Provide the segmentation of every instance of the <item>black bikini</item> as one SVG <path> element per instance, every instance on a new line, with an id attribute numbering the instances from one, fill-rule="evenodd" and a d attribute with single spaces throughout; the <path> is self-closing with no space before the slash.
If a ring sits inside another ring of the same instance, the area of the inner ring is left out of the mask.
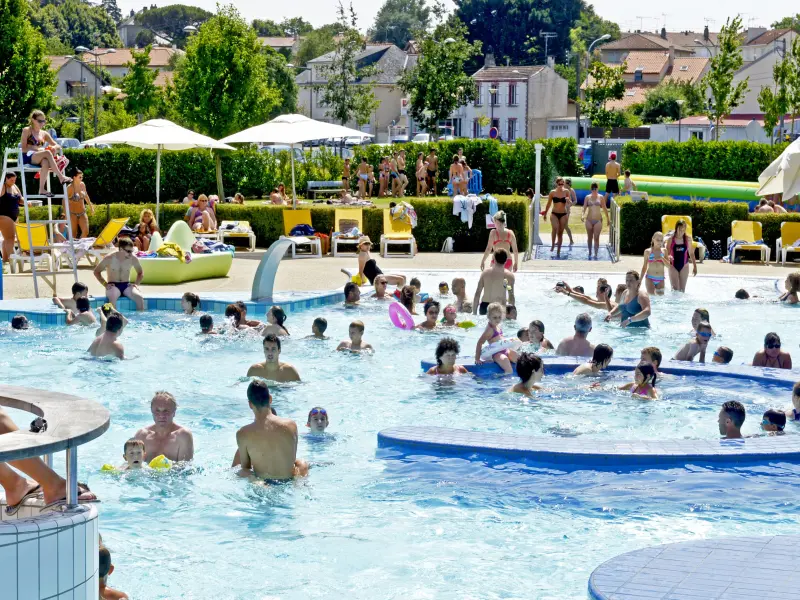
<path id="1" fill-rule="evenodd" d="M 561 217 L 567 216 L 566 207 L 567 198 L 553 198 L 553 210 L 550 215 L 556 216 L 560 220 Z M 560 203 L 564 204 L 564 208 L 565 212 L 555 212 L 555 205 Z"/>

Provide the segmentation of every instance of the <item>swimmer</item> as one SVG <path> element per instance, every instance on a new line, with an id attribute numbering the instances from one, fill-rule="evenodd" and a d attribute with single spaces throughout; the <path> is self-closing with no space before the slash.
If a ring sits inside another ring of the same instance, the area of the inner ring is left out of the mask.
<path id="1" fill-rule="evenodd" d="M 704 321 L 710 323 L 710 314 L 708 310 L 703 308 L 697 308 L 694 312 L 692 316 L 691 322 L 693 333 L 696 332 L 698 326 L 700 322 Z M 715 334 L 712 327 L 712 334 L 716 335 Z"/>
<path id="2" fill-rule="evenodd" d="M 781 340 L 777 333 L 771 332 L 765 336 L 763 350 L 758 351 L 753 358 L 752 366 L 777 368 L 782 369 L 792 369 L 792 360 L 789 353 L 781 350 Z"/>
<path id="3" fill-rule="evenodd" d="M 238 449 L 232 467 L 241 466 L 239 476 L 275 480 L 285 480 L 308 475 L 309 464 L 296 458 L 298 438 L 297 425 L 293 420 L 276 416 L 271 409 L 272 397 L 265 381 L 254 380 L 250 382 L 247 391 L 248 403 L 254 415 L 254 421 L 238 430 L 236 437 Z"/>
<path id="4" fill-rule="evenodd" d="M 555 350 L 553 345 L 544 335 L 545 331 L 545 327 L 542 321 L 538 320 L 533 320 L 529 325 L 528 330 L 530 338 L 530 342 L 536 346 L 538 346 L 540 350 Z"/>
<path id="5" fill-rule="evenodd" d="M 517 320 L 517 311 L 516 307 L 512 304 L 506 304 L 506 320 Z"/>
<path id="6" fill-rule="evenodd" d="M 800 272 L 790 273 L 786 278 L 785 283 L 786 292 L 779 297 L 780 302 L 788 304 L 796 304 L 800 301 L 799 297 L 800 293 Z"/>
<path id="7" fill-rule="evenodd" d="M 114 572 L 114 566 L 111 561 L 111 554 L 107 547 L 102 544 L 99 550 L 98 576 L 99 580 L 99 600 L 128 600 L 129 596 L 125 593 L 107 586 L 108 577 Z"/>
<path id="8" fill-rule="evenodd" d="M 414 289 L 409 285 L 405 285 L 400 291 L 400 296 L 399 300 L 400 304 L 406 308 L 410 314 L 415 315 L 417 314 L 415 308 L 416 303 L 414 299 L 415 295 Z"/>
<path id="9" fill-rule="evenodd" d="M 450 291 L 449 284 L 445 281 L 441 281 L 438 287 L 440 296 L 448 296 Z"/>
<path id="10" fill-rule="evenodd" d="M 327 410 L 321 407 L 314 407 L 309 411 L 306 425 L 310 430 L 311 433 L 324 433 L 326 428 L 329 426 L 329 420 Z"/>
<path id="11" fill-rule="evenodd" d="M 386 301 L 394 300 L 392 296 L 386 293 L 388 283 L 386 277 L 382 274 L 375 277 L 373 286 L 374 286 L 375 293 L 370 297 L 377 300 Z"/>
<path id="12" fill-rule="evenodd" d="M 72 310 L 65 308 L 66 314 L 66 323 L 68 326 L 75 325 L 93 325 L 97 323 L 97 320 L 91 310 L 89 299 L 85 297 L 81 297 L 76 300 L 75 305 L 76 303 L 77 315 Z"/>
<path id="13" fill-rule="evenodd" d="M 515 281 L 515 275 L 504 266 L 508 256 L 505 250 L 499 249 L 494 252 L 494 260 L 489 269 L 483 270 L 480 276 L 473 301 L 473 314 L 487 315 L 488 306 L 493 303 L 497 303 L 504 307 L 508 304 L 515 305 L 514 287 Z"/>
<path id="14" fill-rule="evenodd" d="M 517 331 L 517 337 L 521 342 L 526 343 L 530 343 L 531 341 L 530 332 L 528 327 L 523 327 Z"/>
<path id="15" fill-rule="evenodd" d="M 415 326 L 415 329 L 426 330 L 430 331 L 436 329 L 438 325 L 438 319 L 440 311 L 440 303 L 434 300 L 430 299 L 424 303 L 424 313 L 426 320 Z"/>
<path id="16" fill-rule="evenodd" d="M 53 297 L 53 303 L 60 308 L 63 309 L 77 310 L 76 302 L 78 298 L 88 298 L 88 286 L 81 282 L 77 282 L 72 285 L 72 298 L 60 298 L 56 296 Z"/>
<path id="17" fill-rule="evenodd" d="M 417 304 L 421 302 L 421 296 L 420 298 L 421 288 L 421 281 L 416 276 L 409 281 L 409 286 L 414 289 L 415 296 L 414 300 Z"/>
<path id="18" fill-rule="evenodd" d="M 451 289 L 456 298 L 456 307 L 459 312 L 472 312 L 470 311 L 466 311 L 463 306 L 465 301 L 467 301 L 466 290 L 466 285 L 465 278 L 454 278 L 451 283 Z"/>
<path id="19" fill-rule="evenodd" d="M 300 381 L 300 375 L 294 366 L 288 363 L 280 363 L 281 343 L 279 338 L 273 334 L 267 334 L 263 340 L 263 347 L 265 359 L 263 362 L 253 364 L 249 369 L 247 373 L 247 377 L 258 377 L 279 382 L 283 382 Z"/>
<path id="20" fill-rule="evenodd" d="M 11 325 L 12 329 L 17 330 L 25 330 L 29 328 L 29 322 L 26 316 L 21 314 L 18 314 L 13 317 L 11 321 Z"/>
<path id="21" fill-rule="evenodd" d="M 649 296 L 645 290 L 641 288 L 640 274 L 637 271 L 631 270 L 626 273 L 626 293 L 624 299 L 604 318 L 607 322 L 616 317 L 620 318 L 620 326 L 624 328 L 629 327 L 634 328 L 643 327 L 650 328 L 649 318 L 651 315 L 651 305 Z"/>
<path id="22" fill-rule="evenodd" d="M 328 325 L 326 318 L 318 317 L 314 319 L 312 326 L 312 335 L 307 337 L 306 339 L 312 339 L 325 340 L 330 339 L 324 335 Z"/>
<path id="23" fill-rule="evenodd" d="M 693 361 L 695 356 L 699 355 L 699 363 L 705 363 L 705 357 L 709 341 L 713 335 L 711 325 L 706 321 L 702 321 L 697 326 L 697 330 L 695 339 L 685 344 L 675 355 L 674 360 L 687 361 Z"/>
<path id="24" fill-rule="evenodd" d="M 123 459 L 127 462 L 117 469 L 121 471 L 143 469 L 146 465 L 146 455 L 144 441 L 133 438 L 124 443 Z"/>
<path id="25" fill-rule="evenodd" d="M 490 344 L 499 342 L 503 340 L 503 333 L 499 326 L 503 321 L 505 317 L 505 310 L 502 304 L 494 302 L 489 304 L 485 312 L 487 316 L 487 325 L 483 333 L 480 337 L 476 345 L 475 356 L 475 364 L 481 364 L 481 354 L 484 343 Z M 492 357 L 491 360 L 501 367 L 505 374 L 509 374 L 513 373 L 512 362 L 516 362 L 517 354 L 514 350 L 507 349 L 496 352 Z M 494 268 L 484 272 L 484 274 L 491 272 Z"/>
<path id="26" fill-rule="evenodd" d="M 242 301 L 237 301 L 235 305 L 239 310 L 241 314 L 241 323 L 248 327 L 257 328 L 265 326 L 261 321 L 255 320 L 251 320 L 247 319 L 247 314 L 248 308 L 246 303 Z"/>
<path id="27" fill-rule="evenodd" d="M 595 298 L 588 297 L 581 286 L 570 287 L 566 282 L 561 281 L 556 284 L 554 291 L 565 295 L 581 303 L 591 307 L 603 310 L 612 310 L 616 307 L 616 303 L 611 300 L 611 289 L 605 278 L 599 278 L 597 283 L 596 294 Z"/>
<path id="28" fill-rule="evenodd" d="M 106 330 L 107 318 L 112 314 L 118 315 L 122 320 L 122 328 L 120 331 L 120 335 L 128 323 L 127 318 L 116 310 L 110 302 L 97 309 L 98 318 L 101 326 L 95 332 L 96 337 L 102 335 Z"/>
<path id="29" fill-rule="evenodd" d="M 725 364 L 729 364 L 733 357 L 733 351 L 729 348 L 724 346 L 720 346 L 714 353 L 712 360 L 713 363 Z"/>
<path id="30" fill-rule="evenodd" d="M 740 439 L 743 437 L 741 433 L 741 428 L 746 418 L 746 413 L 744 405 L 737 401 L 728 401 L 722 404 L 718 417 L 719 434 L 723 436 L 723 439 Z"/>
<path id="31" fill-rule="evenodd" d="M 796 382 L 794 386 L 792 392 L 792 408 L 786 411 L 786 415 L 789 420 L 796 423 L 800 422 L 800 382 Z"/>
<path id="32" fill-rule="evenodd" d="M 596 376 L 601 374 L 608 366 L 613 356 L 613 350 L 608 344 L 600 343 L 594 349 L 591 360 L 586 363 L 580 365 L 573 371 L 573 375 L 579 376 L 584 375 L 589 375 Z"/>
<path id="33" fill-rule="evenodd" d="M 576 317 L 574 325 L 574 335 L 564 338 L 559 344 L 556 350 L 556 354 L 563 356 L 579 356 L 588 357 L 593 355 L 594 349 L 594 345 L 588 341 L 588 336 L 592 329 L 592 320 L 588 313 L 581 313 Z"/>
<path id="34" fill-rule="evenodd" d="M 463 310 L 460 312 L 468 314 L 472 314 L 473 307 L 472 302 L 466 300 L 463 304 Z"/>
<path id="35" fill-rule="evenodd" d="M 337 351 L 348 351 L 353 352 L 374 351 L 374 348 L 368 343 L 364 342 L 362 338 L 365 329 L 364 322 L 357 320 L 351 323 L 349 327 L 349 340 L 343 340 L 337 348 Z"/>
<path id="36" fill-rule="evenodd" d="M 444 316 L 442 324 L 443 327 L 457 327 L 459 324 L 456 319 L 457 317 L 457 308 L 453 305 L 449 305 L 444 308 Z"/>
<path id="37" fill-rule="evenodd" d="M 763 414 L 762 418 L 761 427 L 762 431 L 768 432 L 772 435 L 780 435 L 784 433 L 787 418 L 786 414 L 782 411 L 774 409 L 769 409 Z"/>
<path id="38" fill-rule="evenodd" d="M 266 312 L 267 325 L 262 328 L 262 337 L 271 334 L 280 337 L 288 336 L 290 335 L 284 324 L 287 318 L 285 311 L 279 305 L 274 305 Z"/>
<path id="39" fill-rule="evenodd" d="M 457 365 L 456 362 L 460 349 L 459 343 L 453 338 L 446 337 L 441 339 L 437 345 L 435 353 L 437 365 L 430 368 L 427 372 L 428 375 L 459 375 L 468 374 L 468 370 L 462 365 Z"/>
<path id="40" fill-rule="evenodd" d="M 533 397 L 532 391 L 542 389 L 537 383 L 541 381 L 544 375 L 544 365 L 542 359 L 535 354 L 527 352 L 522 352 L 518 358 L 516 368 L 520 381 L 508 390 L 511 393 L 518 393 L 528 397 Z"/>
<path id="41" fill-rule="evenodd" d="M 175 397 L 167 391 L 157 391 L 151 400 L 150 409 L 154 424 L 143 427 L 135 434 L 134 439 L 140 440 L 144 443 L 146 455 L 156 457 L 162 455 L 172 462 L 192 461 L 194 453 L 194 442 L 192 433 L 189 429 L 174 422 L 177 409 L 177 403 Z"/>
<path id="42" fill-rule="evenodd" d="M 252 328 L 243 321 L 241 309 L 235 304 L 229 304 L 226 308 L 224 314 L 226 318 L 230 320 L 230 324 L 234 330 L 244 330 Z"/>
<path id="43" fill-rule="evenodd" d="M 658 399 L 658 394 L 654 387 L 656 382 L 656 372 L 653 366 L 648 363 L 640 362 L 636 367 L 634 373 L 634 381 L 619 387 L 620 390 L 630 391 L 632 395 L 643 398 L 654 400 Z"/>
<path id="44" fill-rule="evenodd" d="M 123 325 L 123 321 L 121 315 L 115 311 L 108 315 L 105 324 L 105 331 L 100 335 L 95 337 L 87 351 L 94 357 L 115 356 L 124 361 L 124 347 L 117 339 L 122 331 Z"/>
<path id="45" fill-rule="evenodd" d="M 641 351 L 640 362 L 645 362 L 652 365 L 658 375 L 658 370 L 663 359 L 662 354 L 659 348 L 650 346 L 645 348 Z"/>
<path id="46" fill-rule="evenodd" d="M 345 308 L 354 308 L 358 306 L 360 301 L 360 289 L 355 283 L 351 282 L 347 282 L 345 285 L 344 290 L 345 299 L 344 304 Z"/>
<path id="47" fill-rule="evenodd" d="M 745 300 L 750 299 L 750 295 L 747 290 L 742 288 L 742 289 L 737 290 L 735 293 L 735 297 L 736 299 Z"/>
<path id="48" fill-rule="evenodd" d="M 215 335 L 219 333 L 214 330 L 213 319 L 210 314 L 204 314 L 200 316 L 199 322 L 201 329 L 200 335 Z"/>
<path id="49" fill-rule="evenodd" d="M 198 295 L 192 292 L 187 292 L 183 294 L 181 301 L 181 307 L 185 315 L 186 314 L 193 314 L 199 310 L 200 303 L 200 299 Z"/>

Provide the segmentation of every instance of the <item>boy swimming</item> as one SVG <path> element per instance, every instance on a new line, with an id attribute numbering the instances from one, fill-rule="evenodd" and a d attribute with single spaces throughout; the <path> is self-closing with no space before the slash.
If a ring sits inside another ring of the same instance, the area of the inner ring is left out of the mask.
<path id="1" fill-rule="evenodd" d="M 608 366 L 613 356 L 613 349 L 607 344 L 598 344 L 594 349 L 592 359 L 588 362 L 580 365 L 573 371 L 573 375 L 600 375 Z"/>
<path id="2" fill-rule="evenodd" d="M 213 321 L 213 317 L 209 314 L 204 314 L 200 316 L 199 322 L 201 329 L 201 335 L 216 335 L 218 332 L 214 330 Z"/>
<path id="3" fill-rule="evenodd" d="M 544 375 L 544 365 L 542 359 L 535 354 L 527 352 L 522 352 L 518 358 L 516 368 L 520 381 L 508 390 L 512 393 L 518 393 L 528 397 L 533 397 L 532 391 L 543 389 L 536 384 L 541 381 Z"/>
<path id="4" fill-rule="evenodd" d="M 60 298 L 56 296 L 53 297 L 53 303 L 61 309 L 77 310 L 76 304 L 75 304 L 78 298 L 88 298 L 88 286 L 81 282 L 77 282 L 72 285 L 71 289 L 72 293 L 72 298 Z"/>
<path id="5" fill-rule="evenodd" d="M 318 317 L 314 319 L 312 326 L 312 335 L 307 337 L 306 339 L 314 339 L 325 340 L 330 339 L 324 335 L 328 325 L 326 318 Z"/>
<path id="6" fill-rule="evenodd" d="M 329 424 L 329 420 L 327 410 L 321 407 L 314 407 L 309 411 L 306 425 L 310 430 L 311 433 L 323 433 Z"/>
<path id="7" fill-rule="evenodd" d="M 363 341 L 362 337 L 365 329 L 364 322 L 357 320 L 351 323 L 349 327 L 349 340 L 343 340 L 337 348 L 337 351 L 345 351 L 345 350 L 353 352 L 372 351 L 374 350 L 371 345 Z"/>
<path id="8" fill-rule="evenodd" d="M 146 458 L 145 445 L 143 441 L 135 438 L 125 442 L 124 447 L 123 457 L 126 463 L 117 469 L 123 471 L 141 469 L 146 467 Z"/>
<path id="9" fill-rule="evenodd" d="M 75 325 L 94 325 L 97 321 L 91 310 L 89 299 L 85 297 L 80 297 L 75 301 L 77 313 L 76 315 L 72 310 L 65 308 L 66 314 L 66 323 L 68 326 Z"/>
<path id="10" fill-rule="evenodd" d="M 123 325 L 123 321 L 121 315 L 115 311 L 109 314 L 105 323 L 105 331 L 100 335 L 95 337 L 88 350 L 91 355 L 95 357 L 115 356 L 121 360 L 125 358 L 123 345 L 118 341 Z"/>

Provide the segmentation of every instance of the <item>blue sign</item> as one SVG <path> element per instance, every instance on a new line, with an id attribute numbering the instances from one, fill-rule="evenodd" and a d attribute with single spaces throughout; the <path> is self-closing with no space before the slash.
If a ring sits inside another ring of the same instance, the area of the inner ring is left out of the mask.
<path id="1" fill-rule="evenodd" d="M 489 138 L 494 139 L 498 138 L 499 132 L 497 127 L 492 127 L 489 132 Z"/>

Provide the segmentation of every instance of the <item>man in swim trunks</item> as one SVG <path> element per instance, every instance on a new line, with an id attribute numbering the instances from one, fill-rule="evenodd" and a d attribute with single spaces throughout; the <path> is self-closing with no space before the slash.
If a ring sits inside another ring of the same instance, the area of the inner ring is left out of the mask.
<path id="1" fill-rule="evenodd" d="M 258 377 L 280 382 L 300 381 L 300 376 L 294 366 L 288 363 L 283 363 L 279 360 L 281 352 L 281 343 L 279 338 L 273 334 L 267 334 L 263 340 L 263 348 L 265 357 L 265 361 L 254 364 L 250 367 L 247 373 L 247 377 Z"/>
<path id="2" fill-rule="evenodd" d="M 343 189 L 349 192 L 350 190 L 350 171 L 351 167 L 349 158 L 345 158 L 344 161 L 342 175 L 342 185 Z M 362 158 L 362 162 L 366 159 Z"/>
<path id="3" fill-rule="evenodd" d="M 494 252 L 494 262 L 488 270 L 484 270 L 481 274 L 473 301 L 473 314 L 486 315 L 489 304 L 496 302 L 504 307 L 508 304 L 515 305 L 514 287 L 515 279 L 514 274 L 504 267 L 508 257 L 506 250 L 500 249 Z"/>
<path id="4" fill-rule="evenodd" d="M 406 172 L 406 150 L 401 150 L 398 154 L 397 158 L 398 186 L 398 197 L 404 197 L 406 188 L 408 185 L 408 178 Z"/>
<path id="5" fill-rule="evenodd" d="M 438 169 L 438 159 L 435 149 L 431 149 L 426 161 L 427 163 L 427 188 L 428 192 L 435 196 L 436 194 L 436 181 Z"/>
<path id="6" fill-rule="evenodd" d="M 358 196 L 363 199 L 368 196 L 367 191 L 371 169 L 366 161 L 366 157 L 362 156 L 357 170 L 358 182 Z"/>
<path id="7" fill-rule="evenodd" d="M 174 462 L 188 461 L 193 459 L 193 436 L 190 430 L 174 422 L 177 409 L 177 404 L 175 398 L 171 393 L 164 391 L 159 391 L 152 397 L 150 408 L 154 423 L 141 429 L 135 434 L 134 439 L 141 440 L 145 445 L 145 455 L 151 459 L 161 455 Z"/>
<path id="8" fill-rule="evenodd" d="M 254 422 L 239 429 L 236 435 L 238 449 L 232 467 L 241 465 L 240 476 L 247 477 L 254 476 L 263 480 L 285 480 L 308 474 L 309 466 L 305 461 L 296 459 L 298 438 L 297 425 L 293 420 L 275 416 L 271 409 L 272 397 L 265 381 L 254 380 L 248 385 L 247 395 L 250 407 L 254 415 Z"/>
<path id="9" fill-rule="evenodd" d="M 129 238 L 120 238 L 118 244 L 118 251 L 108 255 L 100 261 L 94 269 L 94 274 L 97 279 L 106 290 L 108 300 L 116 309 L 116 303 L 123 295 L 134 302 L 138 311 L 144 310 L 144 301 L 139 289 L 143 276 L 143 270 L 140 263 L 135 255 L 134 244 Z M 133 267 L 137 274 L 135 282 L 130 284 L 130 272 Z M 107 270 L 107 281 L 103 276 L 103 272 Z"/>
<path id="10" fill-rule="evenodd" d="M 609 156 L 609 160 L 605 167 L 605 172 L 607 181 L 605 190 L 607 194 L 612 194 L 619 195 L 619 188 L 618 179 L 621 173 L 621 165 L 616 161 L 617 157 L 616 153 L 612 152 Z M 607 199 L 611 199 L 610 195 Z"/>
<path id="11" fill-rule="evenodd" d="M 594 352 L 594 345 L 588 341 L 588 335 L 592 330 L 592 319 L 588 313 L 581 313 L 575 318 L 574 328 L 575 332 L 573 336 L 566 337 L 560 342 L 556 350 L 557 355 L 566 356 L 591 357 Z"/>

